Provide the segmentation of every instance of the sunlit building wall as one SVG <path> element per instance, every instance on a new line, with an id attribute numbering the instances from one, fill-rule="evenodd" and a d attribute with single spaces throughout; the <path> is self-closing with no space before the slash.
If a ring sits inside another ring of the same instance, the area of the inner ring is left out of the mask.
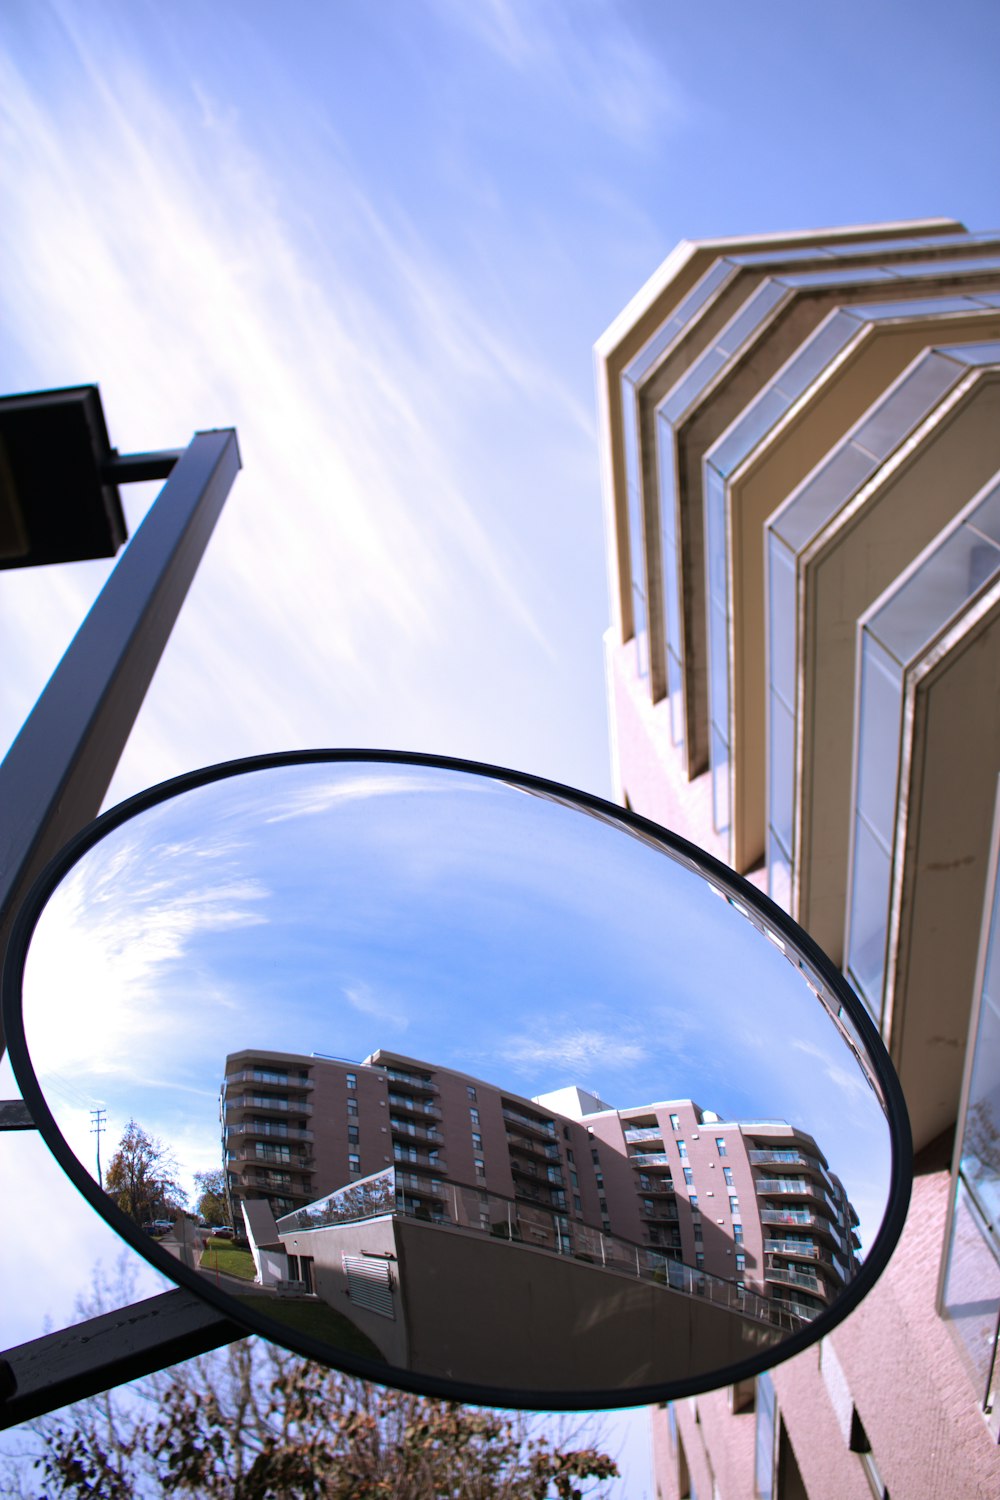
<path id="1" fill-rule="evenodd" d="M 751 1386 L 710 1394 L 654 1414 L 657 1495 L 853 1497 L 1000 1494 L 994 1367 L 1000 1298 L 993 1160 L 983 1167 L 983 1119 L 1000 1140 L 998 1060 L 987 979 L 989 832 L 1000 751 L 993 496 L 1000 463 L 994 384 L 1000 333 L 994 236 L 941 237 L 935 265 L 920 264 L 926 226 L 892 226 L 897 242 L 874 251 L 892 295 L 871 295 L 872 259 L 816 274 L 788 265 L 739 271 L 750 291 L 730 321 L 699 337 L 696 321 L 760 246 L 682 245 L 596 346 L 613 620 L 605 641 L 614 771 L 619 799 L 727 860 L 803 922 L 851 975 L 882 1031 L 907 1093 L 918 1151 L 914 1201 L 897 1253 L 875 1290 L 834 1336 Z M 959 1111 L 962 1171 L 948 1169 Z M 962 1104 L 962 1060 L 970 1044 L 974 1057 Z M 907 232 L 917 253 L 905 265 Z"/>

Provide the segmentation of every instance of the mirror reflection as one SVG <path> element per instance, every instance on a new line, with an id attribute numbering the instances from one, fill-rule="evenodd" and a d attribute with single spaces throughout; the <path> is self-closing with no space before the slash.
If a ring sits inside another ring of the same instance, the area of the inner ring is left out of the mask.
<path id="1" fill-rule="evenodd" d="M 639 830 L 533 786 L 443 766 L 358 760 L 277 764 L 197 785 L 128 816 L 82 855 L 49 895 L 29 945 L 23 980 L 23 1023 L 32 1065 L 58 1129 L 101 1201 L 117 1205 L 158 1266 L 198 1275 L 207 1295 L 273 1338 L 382 1380 L 508 1393 L 510 1404 L 605 1398 L 702 1377 L 772 1350 L 837 1304 L 875 1239 L 886 1207 L 892 1146 L 878 1081 L 844 1014 L 787 936 L 772 930 L 748 901 Z"/>

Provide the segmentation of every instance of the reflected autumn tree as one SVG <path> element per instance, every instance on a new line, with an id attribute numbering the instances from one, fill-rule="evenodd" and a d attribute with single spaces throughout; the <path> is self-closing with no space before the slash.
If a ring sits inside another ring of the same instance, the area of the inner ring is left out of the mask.
<path id="1" fill-rule="evenodd" d="M 134 1119 L 130 1119 L 104 1175 L 104 1190 L 139 1227 L 150 1221 L 180 1212 L 185 1206 L 185 1195 L 176 1182 L 176 1164 L 172 1154 L 159 1139 L 148 1134 Z"/>

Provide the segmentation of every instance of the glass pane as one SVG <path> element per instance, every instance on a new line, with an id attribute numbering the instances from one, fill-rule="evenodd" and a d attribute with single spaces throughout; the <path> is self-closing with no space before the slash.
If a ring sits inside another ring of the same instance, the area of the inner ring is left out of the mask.
<path id="1" fill-rule="evenodd" d="M 846 441 L 808 478 L 774 518 L 772 527 L 793 550 L 799 550 L 829 522 L 876 470 L 877 465 L 874 459 Z"/>
<path id="2" fill-rule="evenodd" d="M 673 388 L 663 402 L 661 408 L 668 421 L 675 424 L 697 401 L 726 361 L 726 355 L 716 345 L 702 354 L 685 375 Z"/>
<path id="3" fill-rule="evenodd" d="M 857 816 L 855 822 L 855 842 L 850 894 L 850 933 L 847 960 L 852 980 L 877 1021 L 881 1018 L 891 867 L 889 855 L 868 828 L 863 818 Z"/>
<path id="4" fill-rule="evenodd" d="M 873 322 L 900 319 L 930 318 L 953 313 L 974 312 L 977 299 L 960 296 L 945 297 L 902 300 L 895 302 L 866 304 L 854 308 L 851 315 L 860 322 Z"/>
<path id="5" fill-rule="evenodd" d="M 725 480 L 712 465 L 704 464 L 704 488 L 706 559 L 708 575 L 707 581 L 710 598 L 725 610 L 728 596 L 727 573 L 726 494 Z"/>
<path id="6" fill-rule="evenodd" d="M 782 847 L 780 842 L 774 837 L 773 830 L 769 830 L 767 857 L 768 896 L 786 911 L 790 912 L 791 896 L 791 864 L 787 853 Z"/>
<path id="7" fill-rule="evenodd" d="M 727 738 L 729 722 L 729 667 L 728 616 L 724 605 L 712 600 L 708 613 L 709 635 L 709 707 L 710 719 Z"/>
<path id="8" fill-rule="evenodd" d="M 792 399 L 797 399 L 857 333 L 857 326 L 854 319 L 844 312 L 838 310 L 826 319 L 804 344 L 794 357 L 777 377 L 776 384 L 783 393 Z"/>
<path id="9" fill-rule="evenodd" d="M 671 738 L 674 745 L 679 746 L 685 742 L 685 714 L 682 670 L 678 659 L 670 649 L 667 653 L 667 685 L 669 701 Z"/>
<path id="10" fill-rule="evenodd" d="M 626 369 L 625 377 L 637 384 L 647 376 L 669 347 L 680 335 L 691 320 L 704 308 L 719 289 L 735 273 L 732 261 L 722 258 L 713 264 L 672 315 L 656 332 Z"/>
<path id="11" fill-rule="evenodd" d="M 728 831 L 730 818 L 729 807 L 728 745 L 713 724 L 711 730 L 710 751 L 713 809 L 713 820 L 715 831 L 720 834 Z"/>
<path id="12" fill-rule="evenodd" d="M 862 634 L 861 697 L 858 733 L 859 771 L 857 793 L 857 806 L 880 839 L 887 851 L 891 851 L 897 794 L 902 678 L 901 669 L 868 634 L 867 629 Z"/>
<path id="13" fill-rule="evenodd" d="M 768 650 L 770 683 L 790 709 L 794 709 L 795 698 L 796 622 L 796 573 L 794 557 L 772 531 L 768 533 L 768 576 L 769 633 Z"/>
<path id="14" fill-rule="evenodd" d="M 995 894 L 983 990 L 974 1050 L 974 1057 L 962 1143 L 961 1170 L 982 1212 L 996 1234 L 1000 1234 L 1000 884 L 998 880 Z"/>
<path id="15" fill-rule="evenodd" d="M 724 475 L 730 475 L 786 412 L 791 402 L 788 395 L 772 385 L 767 387 L 749 404 L 736 422 L 712 450 L 710 462 Z"/>
<path id="16" fill-rule="evenodd" d="M 989 1387 L 996 1351 L 998 1316 L 1000 1312 L 1000 1266 L 984 1227 L 960 1179 L 956 1184 L 956 1199 L 945 1282 L 944 1309 L 956 1333 L 976 1388 L 977 1399 L 984 1404 Z"/>
<path id="17" fill-rule="evenodd" d="M 994 342 L 987 342 L 979 344 L 952 346 L 942 348 L 940 352 L 954 359 L 969 365 L 986 365 L 994 363 L 1000 363 L 1000 343 Z"/>
<path id="18" fill-rule="evenodd" d="M 968 524 L 1000 545 L 1000 483 L 997 483 L 970 516 Z"/>
<path id="19" fill-rule="evenodd" d="M 770 279 L 762 284 L 747 303 L 725 328 L 719 338 L 716 346 L 727 357 L 738 351 L 763 324 L 772 310 L 787 294 L 786 287 L 778 279 Z"/>
<path id="20" fill-rule="evenodd" d="M 958 373 L 953 362 L 934 350 L 922 356 L 916 365 L 873 410 L 853 433 L 851 440 L 881 461 L 892 451 L 908 432 L 920 422 L 955 382 Z"/>
<path id="21" fill-rule="evenodd" d="M 966 525 L 962 525 L 943 539 L 915 572 L 899 587 L 870 623 L 871 630 L 901 662 L 912 660 L 978 589 L 1000 569 L 1000 547 Z"/>
<path id="22" fill-rule="evenodd" d="M 649 678 L 649 652 L 648 633 L 645 615 L 645 602 L 638 594 L 633 593 L 633 607 L 636 612 L 636 623 L 635 636 L 636 656 L 635 661 L 637 676 L 642 679 Z M 642 613 L 641 620 L 639 616 L 640 609 Z"/>
<path id="23" fill-rule="evenodd" d="M 769 770 L 769 822 L 787 850 L 791 851 L 794 798 L 794 718 L 779 697 L 773 692 L 769 695 L 770 709 L 768 756 Z"/>

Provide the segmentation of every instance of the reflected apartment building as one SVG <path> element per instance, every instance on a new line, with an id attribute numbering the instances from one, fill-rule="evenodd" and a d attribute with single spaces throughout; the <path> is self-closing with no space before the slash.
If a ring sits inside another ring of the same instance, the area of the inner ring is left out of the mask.
<path id="1" fill-rule="evenodd" d="M 705 847 L 771 894 L 842 965 L 880 1029 L 906 1093 L 918 1158 L 913 1203 L 897 1253 L 875 1290 L 834 1335 L 751 1385 L 674 1404 L 652 1416 L 658 1497 L 926 1497 L 1000 1494 L 997 1345 L 1000 1292 L 1000 1030 L 994 943 L 1000 714 L 1000 240 L 937 220 L 679 245 L 601 339 L 596 352 L 613 621 L 605 639 L 615 784 L 620 801 Z"/>
<path id="2" fill-rule="evenodd" d="M 857 1219 L 840 1181 L 813 1136 L 781 1120 L 729 1121 L 687 1099 L 616 1109 L 575 1086 L 529 1099 L 468 1075 L 380 1049 L 358 1064 L 315 1054 L 288 1054 L 249 1049 L 228 1056 L 221 1104 L 227 1174 L 234 1225 L 242 1224 L 242 1202 L 265 1200 L 278 1221 L 348 1186 L 393 1169 L 396 1213 L 446 1226 L 479 1229 L 539 1249 L 632 1265 L 662 1277 L 672 1262 L 731 1290 L 733 1307 L 765 1301 L 784 1315 L 783 1326 L 795 1327 L 824 1309 L 857 1271 Z"/>

